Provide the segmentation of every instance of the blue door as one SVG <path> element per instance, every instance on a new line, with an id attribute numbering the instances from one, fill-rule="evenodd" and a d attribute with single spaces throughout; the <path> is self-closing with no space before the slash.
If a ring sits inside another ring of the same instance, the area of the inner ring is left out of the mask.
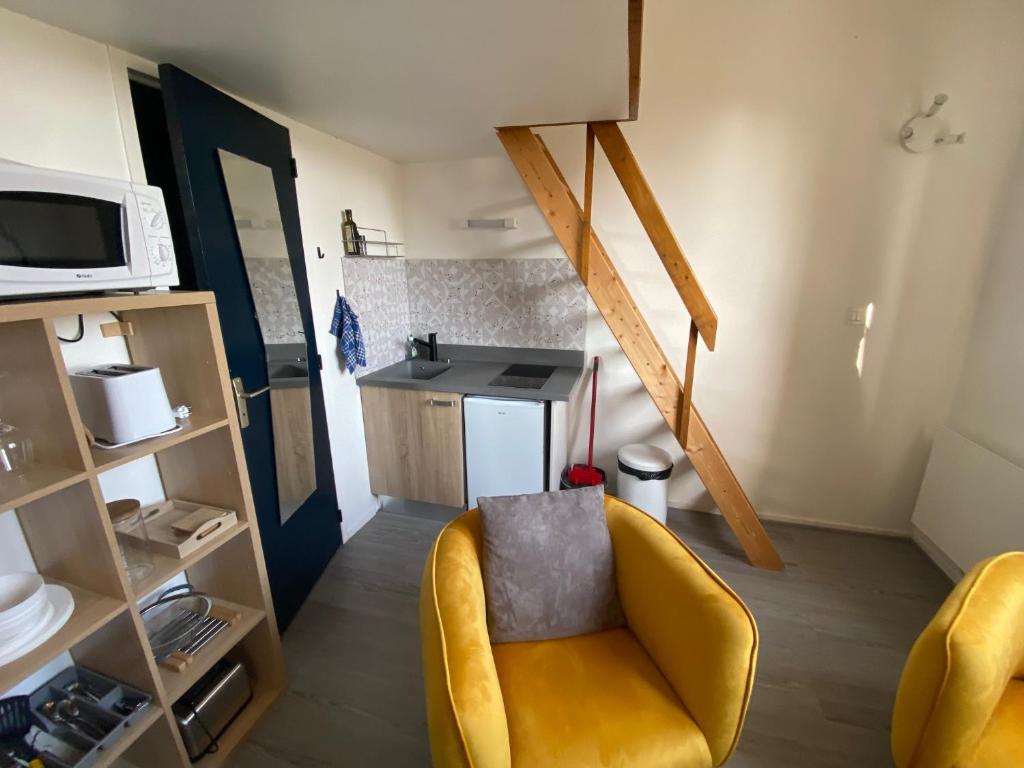
<path id="1" fill-rule="evenodd" d="M 318 355 L 311 316 L 289 134 L 287 129 L 174 66 L 161 64 L 159 71 L 178 185 L 188 237 L 188 254 L 178 255 L 192 260 L 198 289 L 214 291 L 238 409 L 248 469 L 278 623 L 284 630 L 341 544 L 340 521 L 331 463 Z"/>

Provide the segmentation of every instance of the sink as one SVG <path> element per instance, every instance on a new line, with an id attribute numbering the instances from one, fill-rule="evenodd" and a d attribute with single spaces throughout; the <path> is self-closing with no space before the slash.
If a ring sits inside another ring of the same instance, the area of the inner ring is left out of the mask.
<path id="1" fill-rule="evenodd" d="M 308 378 L 308 370 L 304 364 L 288 363 L 278 363 L 270 362 L 269 376 L 270 380 L 301 378 Z"/>
<path id="2" fill-rule="evenodd" d="M 396 364 L 393 372 L 397 377 L 419 380 L 430 380 L 447 371 L 451 366 L 447 363 L 418 360 L 409 360 Z"/>
<path id="3" fill-rule="evenodd" d="M 270 385 L 275 389 L 309 387 L 309 370 L 306 356 L 307 352 L 305 343 L 266 344 L 267 362 L 267 370 Z"/>

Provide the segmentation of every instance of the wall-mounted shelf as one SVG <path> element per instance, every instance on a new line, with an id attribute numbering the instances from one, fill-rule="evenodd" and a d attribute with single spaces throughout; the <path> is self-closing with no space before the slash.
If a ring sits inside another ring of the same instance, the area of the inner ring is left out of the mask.
<path id="1" fill-rule="evenodd" d="M 221 750 L 202 759 L 199 766 L 229 764 L 232 751 L 285 688 L 285 671 L 237 419 L 229 387 L 225 354 L 213 294 L 177 292 L 0 304 L 0 399 L 6 416 L 33 441 L 36 462 L 19 478 L 0 473 L 0 512 L 13 508 L 37 570 L 48 583 L 62 584 L 71 591 L 76 604 L 70 620 L 45 644 L 0 668 L 0 692 L 9 690 L 67 651 L 77 663 L 152 694 L 151 710 L 99 759 L 100 768 L 124 761 L 149 768 L 187 768 L 190 764 L 170 706 L 206 670 L 224 655 L 244 663 L 253 688 L 253 699 L 219 740 Z M 170 402 L 190 404 L 193 414 L 178 432 L 110 451 L 88 446 L 53 323 L 60 317 L 117 311 L 134 332 L 124 338 L 131 363 L 159 367 Z M 145 456 L 153 456 L 166 495 L 236 511 L 238 526 L 182 559 L 154 556 L 153 574 L 134 585 L 125 572 L 100 487 L 101 474 Z M 239 613 L 239 620 L 212 641 L 182 674 L 157 667 L 141 624 L 137 599 L 183 571 L 195 586 Z"/>
<path id="2" fill-rule="evenodd" d="M 390 240 L 386 230 L 367 227 L 360 227 L 360 231 L 375 232 L 380 236 L 371 239 L 363 238 L 356 242 L 343 238 L 342 243 L 346 258 L 400 258 L 405 256 L 404 249 L 405 243 Z M 352 253 L 352 251 L 364 251 L 360 253 Z"/>

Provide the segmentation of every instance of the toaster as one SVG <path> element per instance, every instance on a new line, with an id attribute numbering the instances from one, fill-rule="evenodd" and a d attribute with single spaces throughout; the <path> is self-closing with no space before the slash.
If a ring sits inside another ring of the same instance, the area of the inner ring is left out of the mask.
<path id="1" fill-rule="evenodd" d="M 252 688 L 243 664 L 222 658 L 188 690 L 172 707 L 176 722 L 190 759 L 195 762 L 207 753 L 219 737 L 252 698 Z"/>
<path id="2" fill-rule="evenodd" d="M 168 399 L 159 368 L 122 364 L 110 364 L 71 373 L 69 378 L 82 420 L 97 441 L 112 446 L 127 444 L 168 432 L 177 426 Z"/>

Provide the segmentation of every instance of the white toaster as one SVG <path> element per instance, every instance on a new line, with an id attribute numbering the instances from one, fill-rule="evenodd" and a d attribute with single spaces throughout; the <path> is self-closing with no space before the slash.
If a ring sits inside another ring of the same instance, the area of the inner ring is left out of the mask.
<path id="1" fill-rule="evenodd" d="M 83 423 L 100 443 L 120 446 L 173 430 L 177 425 L 169 403 L 159 368 L 120 364 L 110 364 L 71 373 L 69 377 Z"/>

